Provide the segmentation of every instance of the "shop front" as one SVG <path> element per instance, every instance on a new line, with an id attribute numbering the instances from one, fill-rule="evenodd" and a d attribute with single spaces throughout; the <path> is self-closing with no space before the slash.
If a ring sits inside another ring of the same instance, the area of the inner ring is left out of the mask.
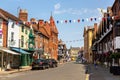
<path id="1" fill-rule="evenodd" d="M 0 48 L 0 65 L 1 71 L 8 70 L 12 69 L 10 68 L 14 68 L 14 67 L 19 65 L 19 60 L 20 54 L 16 52 L 12 51 L 7 48 Z"/>
<path id="2" fill-rule="evenodd" d="M 18 48 L 12 47 L 11 50 L 12 50 L 19 53 L 20 54 L 19 61 L 19 65 L 22 66 L 29 66 L 31 62 L 30 59 L 31 54 L 28 52 L 20 48 Z"/>

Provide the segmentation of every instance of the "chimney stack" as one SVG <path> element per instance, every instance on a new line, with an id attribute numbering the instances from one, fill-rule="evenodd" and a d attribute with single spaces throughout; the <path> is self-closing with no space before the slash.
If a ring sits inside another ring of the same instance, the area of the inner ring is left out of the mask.
<path id="1" fill-rule="evenodd" d="M 22 10 L 24 9 L 20 9 L 19 14 L 19 19 L 26 22 L 28 21 L 28 13 L 26 9 Z"/>

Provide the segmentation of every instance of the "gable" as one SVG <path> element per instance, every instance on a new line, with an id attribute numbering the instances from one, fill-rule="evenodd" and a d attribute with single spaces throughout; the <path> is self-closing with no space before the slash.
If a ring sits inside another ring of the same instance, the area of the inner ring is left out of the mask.
<path id="1" fill-rule="evenodd" d="M 40 27 L 40 29 L 39 29 L 42 34 L 49 38 L 49 36 L 45 28 L 44 27 Z"/>

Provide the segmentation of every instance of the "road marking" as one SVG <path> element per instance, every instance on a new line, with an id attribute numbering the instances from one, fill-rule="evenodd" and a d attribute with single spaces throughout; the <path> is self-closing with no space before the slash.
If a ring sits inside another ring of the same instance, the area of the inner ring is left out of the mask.
<path id="1" fill-rule="evenodd" d="M 84 80 L 89 80 L 89 74 L 86 74 L 86 79 Z"/>

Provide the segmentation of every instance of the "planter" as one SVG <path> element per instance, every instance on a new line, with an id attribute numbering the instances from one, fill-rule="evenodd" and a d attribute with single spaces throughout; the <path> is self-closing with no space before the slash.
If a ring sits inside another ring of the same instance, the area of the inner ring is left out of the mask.
<path id="1" fill-rule="evenodd" d="M 114 66 L 110 66 L 110 73 L 113 73 L 114 69 Z"/>
<path id="2" fill-rule="evenodd" d="M 120 66 L 111 66 L 110 69 L 110 73 L 113 73 L 115 75 L 120 75 Z"/>

